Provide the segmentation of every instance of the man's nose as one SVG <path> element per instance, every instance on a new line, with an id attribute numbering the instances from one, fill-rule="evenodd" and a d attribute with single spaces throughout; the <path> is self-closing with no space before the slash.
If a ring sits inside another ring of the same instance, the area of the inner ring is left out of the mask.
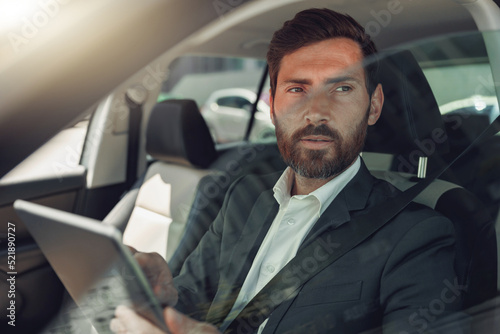
<path id="1" fill-rule="evenodd" d="M 331 102 L 325 94 L 317 94 L 309 98 L 309 101 L 307 101 L 305 117 L 308 123 L 317 124 L 327 123 L 330 120 L 332 111 L 331 108 Z"/>

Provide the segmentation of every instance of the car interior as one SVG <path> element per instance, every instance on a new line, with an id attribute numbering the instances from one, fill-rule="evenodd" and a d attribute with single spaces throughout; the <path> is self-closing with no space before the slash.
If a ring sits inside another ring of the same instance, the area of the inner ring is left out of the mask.
<path id="1" fill-rule="evenodd" d="M 21 21 L 0 27 L 7 37 L 0 44 L 0 203 L 0 287 L 7 289 L 9 246 L 8 222 L 15 223 L 16 321 L 22 333 L 76 333 L 85 325 L 72 319 L 77 308 L 13 208 L 14 200 L 21 199 L 100 220 L 123 231 L 123 242 L 142 251 L 157 252 L 165 258 L 175 276 L 219 212 L 227 191 L 234 180 L 248 174 L 266 174 L 286 169 L 274 138 L 250 137 L 258 104 L 269 88 L 265 58 L 272 33 L 301 9 L 327 7 L 353 16 L 371 34 L 381 54 L 370 61 L 378 64 L 377 76 L 384 89 L 385 101 L 380 121 L 369 129 L 362 157 L 373 175 L 404 191 L 420 181 L 440 174 L 414 200 L 435 210 L 452 220 L 456 233 L 456 257 L 454 265 L 460 283 L 468 287 L 463 299 L 464 312 L 477 317 L 473 332 L 489 332 L 500 313 L 495 301 L 500 287 L 498 237 L 500 230 L 500 135 L 484 136 L 483 132 L 498 132 L 500 84 L 500 5 L 498 0 L 369 0 L 278 0 L 151 1 L 143 2 L 108 0 L 64 3 L 55 1 L 50 9 L 33 5 Z M 253 90 L 257 97 L 241 140 L 216 144 L 201 107 L 212 92 L 237 87 Z M 0 296 L 0 313 L 5 319 L 8 300 Z M 33 20 L 45 12 L 46 24 Z"/>

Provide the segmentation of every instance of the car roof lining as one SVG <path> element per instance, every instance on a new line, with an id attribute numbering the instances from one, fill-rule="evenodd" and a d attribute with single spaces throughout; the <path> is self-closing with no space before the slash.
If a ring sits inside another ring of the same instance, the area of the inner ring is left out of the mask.
<path id="1" fill-rule="evenodd" d="M 264 58 L 267 51 L 267 44 L 270 40 L 274 31 L 278 29 L 284 21 L 291 19 L 298 11 L 309 8 L 328 8 L 350 14 L 370 31 L 378 33 L 373 38 L 380 49 L 390 47 L 402 43 L 435 35 L 461 31 L 478 30 L 472 17 L 465 8 L 451 1 L 421 0 L 417 2 L 401 2 L 396 14 L 392 14 L 385 22 L 378 14 L 389 11 L 388 5 L 391 1 L 378 0 L 367 2 L 363 0 L 339 1 L 312 0 L 308 1 L 290 1 L 278 1 L 282 5 L 269 10 L 262 6 L 260 1 L 247 5 L 247 9 L 251 6 L 255 7 L 250 13 L 257 14 L 262 7 L 262 12 L 255 16 L 246 18 L 242 17 L 242 21 L 231 26 L 226 22 L 221 23 L 228 29 L 222 31 L 212 26 L 217 26 L 217 22 L 213 22 L 211 29 L 219 33 L 207 33 L 196 38 L 196 43 L 189 51 L 193 53 L 204 54 L 220 54 L 260 58 Z M 420 25 L 420 29 L 410 29 L 416 25 Z"/>

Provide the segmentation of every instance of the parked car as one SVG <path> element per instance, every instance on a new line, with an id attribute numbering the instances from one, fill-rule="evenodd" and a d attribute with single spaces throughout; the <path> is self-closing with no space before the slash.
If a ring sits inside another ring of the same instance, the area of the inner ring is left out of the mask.
<path id="1" fill-rule="evenodd" d="M 76 319 L 78 311 L 58 277 L 13 209 L 14 200 L 21 199 L 108 222 L 116 204 L 138 194 L 133 183 L 140 182 L 148 169 L 148 124 L 164 85 L 174 75 L 173 67 L 183 57 L 197 56 L 224 59 L 240 70 L 222 85 L 206 84 L 202 95 L 194 86 L 185 87 L 182 96 L 187 99 L 210 95 L 202 112 L 217 142 L 237 141 L 231 146 L 219 146 L 211 161 L 194 166 L 197 173 L 217 171 L 220 178 L 208 188 L 213 198 L 221 198 L 232 180 L 246 173 L 271 173 L 284 167 L 274 142 L 267 101 L 258 90 L 261 69 L 247 64 L 244 60 L 263 61 L 273 32 L 300 10 L 315 7 L 325 7 L 350 14 L 370 33 L 380 49 L 382 61 L 399 52 L 409 52 L 426 75 L 430 86 L 408 76 L 408 88 L 415 94 L 421 93 L 439 102 L 446 132 L 430 127 L 431 140 L 413 141 L 411 150 L 395 155 L 401 141 L 400 119 L 396 116 L 380 126 L 385 131 L 371 133 L 363 157 L 373 174 L 398 184 L 431 174 L 463 152 L 493 121 L 493 115 L 498 113 L 500 70 L 500 10 L 498 1 L 432 0 L 370 1 L 306 0 L 302 1 L 228 0 L 136 1 L 124 0 L 34 2 L 24 7 L 5 0 L 0 6 L 0 46 L 0 277 L 10 277 L 7 265 L 12 252 L 12 233 L 7 227 L 15 226 L 15 292 L 12 298 L 6 293 L 13 286 L 3 278 L 0 285 L 0 331 L 20 333 L 78 333 L 92 330 L 84 318 Z M 464 230 L 486 220 L 489 227 L 500 224 L 500 160 L 498 135 L 481 141 L 440 178 L 467 191 L 468 196 L 460 201 L 440 201 L 446 212 L 460 220 L 462 211 L 479 202 L 478 215 L 464 223 Z M 472 326 L 472 333 L 497 333 L 500 316 L 499 298 L 474 280 L 481 274 L 496 280 L 498 267 L 481 267 L 482 261 L 469 272 L 476 301 L 461 313 L 462 317 L 447 320 L 444 326 Z M 169 235 L 166 257 L 170 262 L 193 210 L 214 209 L 207 216 L 218 213 L 212 206 L 193 206 L 199 183 L 170 173 L 174 180 L 162 189 L 189 191 L 168 201 Z M 469 244 L 467 238 L 463 242 L 477 252 L 479 259 L 497 261 L 498 251 L 483 244 Z M 248 106 L 261 95 L 248 142 L 243 140 L 249 121 Z M 416 122 L 429 125 L 428 109 L 418 107 L 415 101 Z M 368 312 L 370 305 L 361 305 L 365 308 L 345 310 L 344 318 L 355 322 L 359 313 Z M 16 300 L 15 328 L 6 322 L 10 300 Z M 217 60 L 204 67 L 205 73 L 212 74 L 222 69 Z M 120 229 L 126 229 L 134 204 L 118 211 L 127 217 Z M 229 112 L 240 121 L 228 124 L 216 114 Z M 430 311 L 439 312 L 443 299 L 428 300 Z M 83 148 L 79 140 L 58 140 L 71 132 L 81 137 L 85 136 Z M 385 103 L 389 106 L 399 95 L 387 93 Z M 427 161 L 427 173 L 418 173 L 420 161 Z M 243 73 L 255 73 L 254 88 Z M 419 317 L 419 330 L 431 320 Z M 488 117 L 472 117 L 475 111 L 488 113 Z M 44 166 L 44 173 L 32 174 L 39 166 Z M 476 96 L 488 96 L 483 100 L 470 103 Z M 452 139 L 444 145 L 440 142 L 445 136 Z M 463 105 L 451 105 L 451 101 L 465 101 Z M 495 239 L 495 232 L 489 230 L 490 241 Z M 159 164 L 173 164 L 157 157 Z M 152 198 L 158 199 L 165 195 L 163 191 Z M 89 122 L 79 122 L 90 114 Z M 183 160 L 180 165 L 194 165 Z M 237 103 L 239 97 L 248 102 Z"/>
<path id="2" fill-rule="evenodd" d="M 491 122 L 499 116 L 500 114 L 498 103 L 498 101 L 495 96 L 487 96 L 475 95 L 465 99 L 453 101 L 445 104 L 441 106 L 441 112 L 444 114 L 451 113 L 455 113 L 475 115 L 482 115 L 487 116 L 488 120 Z"/>
<path id="3" fill-rule="evenodd" d="M 242 141 L 246 133 L 247 126 L 251 115 L 253 105 L 257 95 L 251 90 L 244 88 L 230 88 L 215 91 L 211 94 L 201 109 L 201 112 L 217 144 L 231 142 Z M 274 126 L 271 121 L 270 116 L 269 98 L 267 93 L 267 102 L 264 98 L 260 98 L 257 106 L 257 110 L 254 116 L 255 120 L 250 134 L 249 139 L 253 141 L 257 140 L 272 139 L 275 135 L 274 130 Z"/>

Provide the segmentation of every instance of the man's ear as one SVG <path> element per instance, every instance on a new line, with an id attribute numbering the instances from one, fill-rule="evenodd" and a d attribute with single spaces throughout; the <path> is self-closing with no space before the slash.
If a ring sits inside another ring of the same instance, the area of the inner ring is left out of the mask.
<path id="1" fill-rule="evenodd" d="M 372 95 L 370 103 L 370 107 L 368 121 L 368 125 L 374 125 L 380 117 L 382 109 L 384 102 L 384 95 L 383 91 L 382 86 L 381 84 L 378 84 Z"/>
<path id="2" fill-rule="evenodd" d="M 274 109 L 274 101 L 271 88 L 270 90 L 269 88 L 269 94 L 270 110 L 270 114 L 271 120 L 273 125 L 275 125 L 275 121 L 274 116 L 275 116 Z"/>

